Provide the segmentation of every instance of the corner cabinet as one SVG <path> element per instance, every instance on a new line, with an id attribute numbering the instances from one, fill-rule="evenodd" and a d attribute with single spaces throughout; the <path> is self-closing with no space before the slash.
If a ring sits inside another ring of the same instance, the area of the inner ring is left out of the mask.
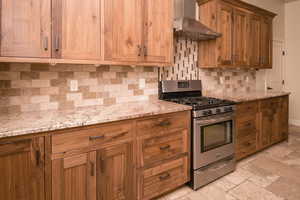
<path id="1" fill-rule="evenodd" d="M 198 0 L 199 8 L 199 21 L 209 27 L 213 30 L 222 34 L 222 36 L 213 41 L 199 41 L 199 67 L 204 68 L 256 68 L 272 68 L 272 34 L 273 36 L 272 23 L 273 19 L 276 15 L 275 14 L 252 5 L 238 0 L 228 1 L 230 0 Z"/>
<path id="2" fill-rule="evenodd" d="M 10 200 L 45 200 L 45 181 L 44 172 L 45 168 L 44 155 L 44 137 L 37 137 L 35 138 L 12 139 L 6 140 L 0 140 L 0 191 L 1 199 Z"/>
<path id="3" fill-rule="evenodd" d="M 120 65 L 171 66 L 173 61 L 173 0 L 167 0 L 163 1 L 157 0 L 91 0 L 87 1 L 73 0 L 25 0 L 21 2 L 14 0 L 8 1 L 1 1 L 1 25 L 0 62 L 26 62 L 49 63 L 92 64 L 99 65 L 103 64 Z"/>

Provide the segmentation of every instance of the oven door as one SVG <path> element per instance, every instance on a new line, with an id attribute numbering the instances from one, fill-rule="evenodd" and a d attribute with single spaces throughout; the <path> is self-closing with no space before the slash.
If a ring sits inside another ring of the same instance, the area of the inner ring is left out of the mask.
<path id="1" fill-rule="evenodd" d="M 198 169 L 207 165 L 215 162 L 221 159 L 225 158 L 234 154 L 234 148 L 235 122 L 233 113 L 228 113 L 230 114 L 219 115 L 202 118 L 194 119 L 193 132 L 193 164 L 194 170 Z"/>

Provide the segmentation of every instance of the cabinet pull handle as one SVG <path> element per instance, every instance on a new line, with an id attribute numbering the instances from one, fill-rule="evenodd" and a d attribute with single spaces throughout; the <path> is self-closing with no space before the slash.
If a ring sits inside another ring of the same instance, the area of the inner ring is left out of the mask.
<path id="1" fill-rule="evenodd" d="M 39 166 L 40 164 L 40 152 L 38 149 L 36 152 L 36 165 Z"/>
<path id="2" fill-rule="evenodd" d="M 147 48 L 148 47 L 144 46 L 144 56 L 147 57 L 148 55 Z"/>
<path id="3" fill-rule="evenodd" d="M 114 139 L 125 136 L 128 132 L 126 131 L 127 132 L 123 132 L 117 135 L 112 137 Z"/>
<path id="4" fill-rule="evenodd" d="M 60 42 L 59 37 L 56 37 L 55 42 L 55 51 L 57 51 L 58 52 L 60 48 L 60 46 L 59 48 Z"/>
<path id="5" fill-rule="evenodd" d="M 157 125 L 162 127 L 171 125 L 171 122 L 167 120 L 163 121 L 157 124 Z"/>
<path id="6" fill-rule="evenodd" d="M 105 173 L 105 161 L 101 156 L 100 163 L 101 173 Z"/>
<path id="7" fill-rule="evenodd" d="M 170 178 L 170 174 L 168 173 L 166 173 L 162 175 L 158 178 L 162 181 L 163 180 L 169 179 L 167 178 Z"/>
<path id="8" fill-rule="evenodd" d="M 161 145 L 160 150 L 164 151 L 162 150 L 166 150 L 170 149 L 171 146 L 169 145 L 164 145 L 166 146 L 162 146 Z"/>
<path id="9" fill-rule="evenodd" d="M 91 176 L 94 176 L 95 174 L 95 166 L 94 162 L 90 162 L 91 170 Z"/>
<path id="10" fill-rule="evenodd" d="M 142 47 L 139 45 L 137 46 L 138 50 L 138 56 L 140 57 L 142 54 Z"/>
<path id="11" fill-rule="evenodd" d="M 91 136 L 90 135 L 89 140 L 94 140 L 103 139 L 106 137 L 103 135 L 101 136 Z"/>
<path id="12" fill-rule="evenodd" d="M 48 51 L 48 37 L 45 37 L 44 40 L 43 46 L 45 51 Z"/>

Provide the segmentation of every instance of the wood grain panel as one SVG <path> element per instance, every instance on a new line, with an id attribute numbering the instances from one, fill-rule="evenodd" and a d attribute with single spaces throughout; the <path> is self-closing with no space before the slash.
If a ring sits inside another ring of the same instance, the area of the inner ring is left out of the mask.
<path id="1" fill-rule="evenodd" d="M 83 4 L 81 0 L 63 0 L 58 3 L 61 7 L 54 11 L 55 14 L 62 18 L 58 22 L 61 28 L 56 30 L 61 32 L 56 34 L 56 37 L 54 42 L 55 48 L 59 49 L 55 51 L 60 51 L 60 58 L 67 59 L 78 59 L 99 60 L 101 56 L 101 13 L 100 0 L 93 0 L 85 1 Z"/>
<path id="2" fill-rule="evenodd" d="M 163 0 L 165 1 L 157 0 L 145 0 L 145 17 L 144 21 L 145 39 L 144 54 L 146 62 L 153 62 L 172 63 L 173 61 L 173 12 L 174 0 Z"/>
<path id="3" fill-rule="evenodd" d="M 1 6 L 0 4 L 1 12 L 1 56 L 10 57 L 19 57 L 42 58 L 47 58 L 51 57 L 51 0 L 1 0 Z"/>
<path id="4" fill-rule="evenodd" d="M 262 42 L 260 38 L 261 38 L 261 20 L 260 16 L 256 15 L 251 15 L 249 19 L 250 20 L 249 24 L 250 28 L 249 35 L 248 41 L 249 39 L 249 46 L 250 66 L 256 67 L 260 67 L 261 61 L 261 42 Z"/>
<path id="5" fill-rule="evenodd" d="M 143 32 L 143 28 L 142 24 L 143 20 L 142 9 L 142 5 L 143 1 L 139 0 L 104 0 L 104 35 L 105 39 L 104 52 L 104 56 L 105 60 L 129 61 L 134 62 L 140 62 L 143 58 L 142 36 Z"/>
<path id="6" fill-rule="evenodd" d="M 1 150 L 8 149 L 0 154 L 0 189 L 1 199 L 10 200 L 41 200 L 45 199 L 45 190 L 44 185 L 45 181 L 44 172 L 44 137 L 39 137 L 41 138 L 36 138 L 17 141 L 12 141 L 8 143 L 4 144 L 0 144 Z M 15 152 L 12 151 L 15 147 Z"/>

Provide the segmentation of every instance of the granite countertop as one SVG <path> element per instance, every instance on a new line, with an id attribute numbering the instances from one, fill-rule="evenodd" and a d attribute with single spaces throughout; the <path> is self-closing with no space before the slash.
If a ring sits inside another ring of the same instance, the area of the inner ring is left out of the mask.
<path id="1" fill-rule="evenodd" d="M 158 101 L 146 101 L 127 103 L 120 104 L 109 106 L 93 106 L 71 110 L 51 111 L 32 112 L 17 114 L 12 114 L 0 115 L 0 138 L 30 134 L 58 130 L 67 128 L 71 128 L 97 124 L 130 119 L 154 115 L 161 114 L 190 110 L 193 108 L 191 107 L 164 101 L 156 100 Z"/>
<path id="2" fill-rule="evenodd" d="M 249 92 L 230 92 L 218 93 L 208 92 L 204 94 L 205 96 L 217 98 L 227 100 L 233 101 L 237 103 L 240 103 L 250 101 L 266 99 L 270 98 L 283 96 L 290 95 L 290 93 L 288 92 L 284 92 L 266 91 L 253 91 Z"/>

